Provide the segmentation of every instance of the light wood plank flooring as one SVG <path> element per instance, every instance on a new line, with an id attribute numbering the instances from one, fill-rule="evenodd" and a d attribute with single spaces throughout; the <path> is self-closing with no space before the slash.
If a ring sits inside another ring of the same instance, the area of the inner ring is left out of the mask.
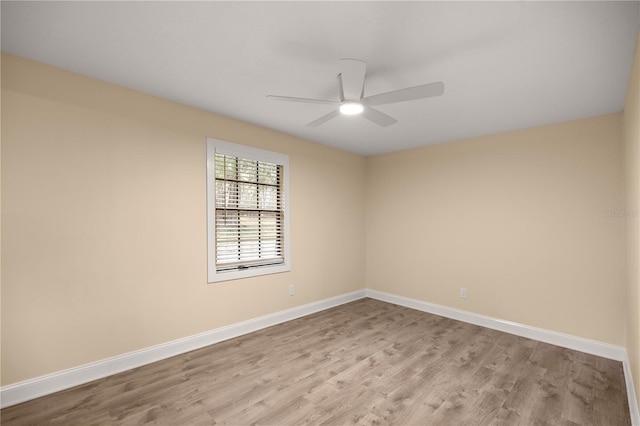
<path id="1" fill-rule="evenodd" d="M 2 425 L 129 425 L 146 424 L 169 425 L 257 424 L 284 425 L 482 425 L 629 425 L 630 418 L 621 363 L 370 299 L 364 299 L 94 382 L 1 410 Z"/>

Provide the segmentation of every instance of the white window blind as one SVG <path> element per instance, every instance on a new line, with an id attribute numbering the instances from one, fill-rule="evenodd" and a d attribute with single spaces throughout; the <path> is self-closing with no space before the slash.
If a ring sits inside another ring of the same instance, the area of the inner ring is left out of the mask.
<path id="1" fill-rule="evenodd" d="M 209 282 L 238 278 L 288 270 L 287 239 L 286 234 L 288 223 L 285 177 L 288 162 L 286 156 L 269 152 L 209 139 L 208 152 L 208 172 L 209 198 L 209 224 L 210 228 L 209 243 Z"/>
<path id="2" fill-rule="evenodd" d="M 216 237 L 216 266 L 218 270 L 225 269 L 242 268 L 283 263 L 283 235 L 282 231 L 284 201 L 281 189 L 282 166 L 228 155 L 215 154 L 216 211 L 215 215 Z"/>

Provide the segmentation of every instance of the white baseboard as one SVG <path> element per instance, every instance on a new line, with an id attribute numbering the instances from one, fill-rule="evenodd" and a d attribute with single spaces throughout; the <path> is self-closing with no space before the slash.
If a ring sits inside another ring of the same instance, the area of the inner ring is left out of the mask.
<path id="1" fill-rule="evenodd" d="M 422 311 L 504 332 L 587 353 L 622 362 L 624 373 L 632 426 L 640 426 L 640 416 L 628 357 L 626 349 L 623 347 L 552 331 L 529 326 L 439 305 L 374 290 L 366 289 L 366 297 Z"/>
<path id="2" fill-rule="evenodd" d="M 618 361 L 623 361 L 626 351 L 623 347 L 547 330 L 516 323 L 457 309 L 373 290 L 366 290 L 367 297 L 422 311 L 504 332 L 587 353 Z"/>
<path id="3" fill-rule="evenodd" d="M 637 401 L 633 380 L 630 364 L 627 353 L 625 351 L 625 358 L 623 361 L 624 374 L 625 378 L 628 401 L 632 423 L 633 426 L 640 426 L 640 412 Z"/>
<path id="4" fill-rule="evenodd" d="M 337 306 L 366 297 L 366 290 L 353 292 L 267 315 L 158 345 L 95 362 L 17 383 L 0 388 L 0 407 L 3 408 L 86 383 L 151 363 L 249 333 Z"/>
<path id="5" fill-rule="evenodd" d="M 633 426 L 640 426 L 640 417 L 627 352 L 625 348 L 596 341 L 516 323 L 435 304 L 373 290 L 366 289 L 338 296 L 245 321 L 151 347 L 10 385 L 0 388 L 0 409 L 66 389 L 200 348 L 337 306 L 366 297 L 501 331 L 622 362 L 625 376 L 631 418 Z"/>

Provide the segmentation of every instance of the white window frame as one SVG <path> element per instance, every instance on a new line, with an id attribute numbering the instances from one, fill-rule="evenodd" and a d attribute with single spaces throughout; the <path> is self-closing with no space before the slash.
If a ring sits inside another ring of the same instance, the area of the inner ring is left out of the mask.
<path id="1" fill-rule="evenodd" d="M 290 214 L 289 179 L 289 159 L 288 155 L 219 140 L 207 137 L 207 212 L 208 262 L 208 282 L 212 283 L 290 271 Z M 216 267 L 216 233 L 215 218 L 216 214 L 215 157 L 215 153 L 275 164 L 283 166 L 282 193 L 284 200 L 284 214 L 283 231 L 284 245 L 283 249 L 284 263 L 250 268 L 241 270 L 223 271 L 218 271 Z"/>

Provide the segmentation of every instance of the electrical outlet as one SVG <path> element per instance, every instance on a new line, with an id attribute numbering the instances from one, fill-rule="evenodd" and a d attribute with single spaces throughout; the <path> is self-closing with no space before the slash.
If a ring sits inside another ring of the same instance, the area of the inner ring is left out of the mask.
<path id="1" fill-rule="evenodd" d="M 291 284 L 293 285 L 289 285 L 289 294 L 290 296 L 294 296 L 295 294 L 295 285 Z"/>
<path id="2" fill-rule="evenodd" d="M 467 298 L 467 289 L 465 288 L 460 288 L 459 293 L 459 297 L 462 298 Z"/>

